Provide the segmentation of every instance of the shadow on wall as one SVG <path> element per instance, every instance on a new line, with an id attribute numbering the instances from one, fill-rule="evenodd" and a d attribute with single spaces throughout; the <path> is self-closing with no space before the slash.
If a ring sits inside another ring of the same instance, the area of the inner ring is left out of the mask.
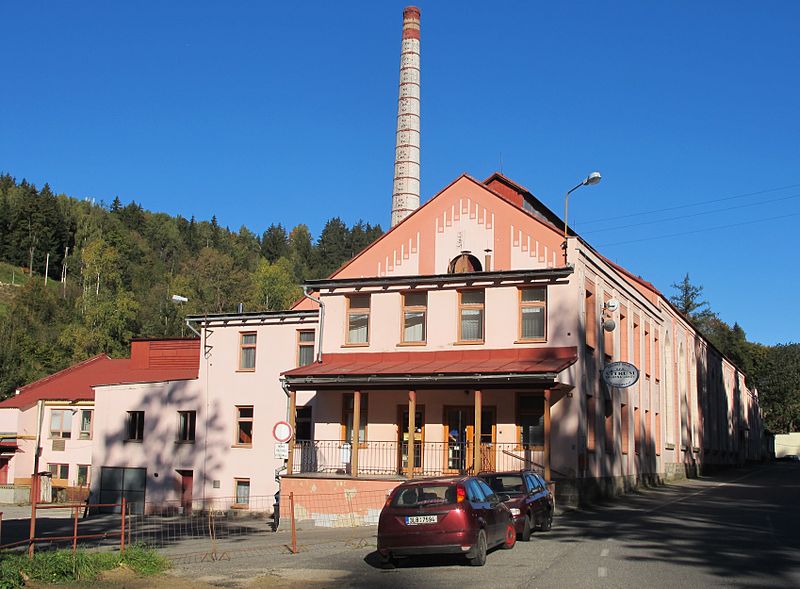
<path id="1" fill-rule="evenodd" d="M 100 469 L 104 466 L 118 466 L 146 468 L 146 485 L 145 490 L 147 503 L 161 502 L 168 498 L 178 501 L 181 495 L 181 477 L 177 470 L 193 470 L 193 499 L 198 500 L 209 494 L 211 482 L 224 465 L 226 455 L 230 450 L 231 443 L 221 416 L 226 414 L 219 399 L 212 400 L 207 409 L 202 385 L 197 381 L 172 381 L 162 386 L 150 388 L 139 403 L 117 413 L 118 427 L 106 432 L 103 440 L 106 450 L 104 459 L 94 466 L 99 467 L 92 485 L 92 502 L 100 501 Z M 194 443 L 179 443 L 177 437 L 178 411 L 197 411 Z M 143 442 L 128 441 L 128 410 L 144 411 L 144 425 Z M 141 459 L 131 459 L 133 445 L 140 447 L 147 455 Z M 133 494 L 127 500 L 141 502 L 140 498 Z M 104 494 L 103 501 L 110 499 L 110 495 Z M 122 500 L 120 494 L 115 502 Z"/>

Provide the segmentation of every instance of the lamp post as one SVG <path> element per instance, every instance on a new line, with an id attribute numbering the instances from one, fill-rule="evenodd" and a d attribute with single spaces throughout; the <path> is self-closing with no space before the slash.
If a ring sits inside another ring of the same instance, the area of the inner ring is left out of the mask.
<path id="1" fill-rule="evenodd" d="M 601 179 L 601 174 L 596 171 L 591 173 L 582 181 L 571 189 L 566 193 L 565 202 L 564 229 L 564 240 L 562 244 L 562 248 L 564 252 L 564 262 L 566 267 L 568 258 L 567 253 L 568 219 L 568 203 L 570 194 L 582 186 L 587 185 L 596 185 Z"/>

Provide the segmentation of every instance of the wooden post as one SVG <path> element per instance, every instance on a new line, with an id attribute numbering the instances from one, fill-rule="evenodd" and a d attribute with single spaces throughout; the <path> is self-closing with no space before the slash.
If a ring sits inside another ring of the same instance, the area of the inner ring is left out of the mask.
<path id="1" fill-rule="evenodd" d="M 415 461 L 415 433 L 416 425 L 415 421 L 416 407 L 416 392 L 412 390 L 408 390 L 408 444 L 407 453 L 408 471 L 407 475 L 409 479 L 413 478 L 413 474 Z"/>
<path id="2" fill-rule="evenodd" d="M 481 447 L 480 443 L 481 437 L 481 429 L 482 425 L 481 421 L 482 415 L 482 391 L 475 389 L 475 398 L 474 433 L 473 466 L 473 473 L 476 474 L 481 471 Z"/>
<path id="3" fill-rule="evenodd" d="M 29 540 L 29 547 L 28 551 L 29 559 L 33 559 L 34 549 L 34 544 L 36 525 L 36 507 L 39 497 L 40 475 L 36 474 L 33 474 L 31 480 L 31 510 Z"/>
<path id="4" fill-rule="evenodd" d="M 75 555 L 77 549 L 78 525 L 79 507 L 75 505 L 74 510 L 74 514 L 73 537 L 73 555 Z"/>
<path id="5" fill-rule="evenodd" d="M 121 555 L 124 555 L 125 549 L 125 534 L 126 512 L 126 500 L 123 495 L 121 505 L 121 528 L 120 547 L 120 551 Z"/>
<path id="6" fill-rule="evenodd" d="M 550 452 L 551 444 L 550 440 L 551 424 L 550 410 L 551 394 L 551 390 L 547 389 L 544 392 L 544 472 L 545 480 L 549 482 L 551 477 L 550 460 Z"/>
<path id="7" fill-rule="evenodd" d="M 297 539 L 296 532 L 295 511 L 295 507 L 294 496 L 293 492 L 290 492 L 291 530 L 291 550 L 292 554 L 297 554 Z"/>
<path id="8" fill-rule="evenodd" d="M 360 422 L 361 400 L 361 393 L 359 390 L 355 390 L 353 394 L 353 420 L 351 442 L 351 474 L 354 478 L 358 476 L 358 451 L 360 444 Z"/>
<path id="9" fill-rule="evenodd" d="M 295 446 L 296 434 L 295 430 L 296 426 L 296 392 L 292 389 L 289 394 L 289 402 L 288 421 L 291 427 L 292 435 L 291 439 L 289 441 L 289 449 L 287 467 L 287 474 L 293 474 L 293 465 Z"/>

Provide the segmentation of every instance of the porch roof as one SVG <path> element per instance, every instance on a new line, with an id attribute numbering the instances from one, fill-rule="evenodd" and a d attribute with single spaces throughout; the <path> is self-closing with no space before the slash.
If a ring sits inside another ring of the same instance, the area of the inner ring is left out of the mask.
<path id="1" fill-rule="evenodd" d="M 282 373 L 290 387 L 307 384 L 332 386 L 360 382 L 380 384 L 398 384 L 404 382 L 426 383 L 430 385 L 476 381 L 510 382 L 523 380 L 543 382 L 553 382 L 559 373 L 577 360 L 577 347 L 549 347 L 544 348 L 487 349 L 469 350 L 330 353 L 322 355 L 322 362 L 317 362 Z"/>

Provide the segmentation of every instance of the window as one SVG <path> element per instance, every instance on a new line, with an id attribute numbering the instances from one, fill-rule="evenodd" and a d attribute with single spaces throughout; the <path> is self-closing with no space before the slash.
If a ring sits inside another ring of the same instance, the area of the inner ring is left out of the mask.
<path id="1" fill-rule="evenodd" d="M 517 413 L 518 443 L 526 447 L 529 446 L 544 447 L 544 398 L 542 395 L 526 394 L 519 394 L 517 398 Z"/>
<path id="2" fill-rule="evenodd" d="M 64 410 L 59 410 L 53 409 L 51 411 L 50 434 L 50 438 L 54 438 L 71 439 L 71 431 L 72 411 L 68 409 Z"/>
<path id="3" fill-rule="evenodd" d="M 645 454 L 648 455 L 651 453 L 651 444 L 652 446 L 651 432 L 650 411 L 645 409 L 644 414 L 645 423 L 644 428 L 644 443 L 645 441 L 644 448 Z"/>
<path id="4" fill-rule="evenodd" d="M 624 362 L 628 362 L 629 354 L 629 342 L 628 329 L 627 308 L 621 305 L 620 310 L 620 361 Z"/>
<path id="5" fill-rule="evenodd" d="M 605 453 L 612 454 L 614 449 L 613 428 L 613 401 L 609 400 L 604 400 L 604 429 L 605 437 L 604 435 Z"/>
<path id="6" fill-rule="evenodd" d="M 638 316 L 634 315 L 633 322 L 633 363 L 637 369 L 641 369 L 641 342 L 639 320 Z"/>
<path id="7" fill-rule="evenodd" d="M 587 282 L 585 296 L 585 315 L 586 345 L 594 350 L 597 344 L 597 330 L 598 328 L 596 314 L 596 302 L 594 294 L 594 286 L 591 282 Z"/>
<path id="8" fill-rule="evenodd" d="M 69 464 L 48 464 L 48 468 L 53 478 L 58 479 L 68 480 L 69 474 Z"/>
<path id="9" fill-rule="evenodd" d="M 635 406 L 634 411 L 634 446 L 635 454 L 640 454 L 641 446 L 641 424 L 639 408 Z"/>
<path id="10" fill-rule="evenodd" d="M 235 479 L 235 504 L 238 506 L 249 506 L 250 492 L 250 479 Z"/>
<path id="11" fill-rule="evenodd" d="M 427 293 L 406 293 L 402 295 L 403 299 L 403 314 L 402 343 L 424 343 L 426 339 Z"/>
<path id="12" fill-rule="evenodd" d="M 196 411 L 178 411 L 177 442 L 195 442 Z"/>
<path id="13" fill-rule="evenodd" d="M 356 295 L 347 297 L 347 322 L 348 327 L 347 334 L 346 343 L 350 345 L 368 345 L 369 340 L 370 300 L 370 295 Z"/>
<path id="14" fill-rule="evenodd" d="M 353 439 L 352 435 L 353 431 L 354 407 L 354 395 L 346 392 L 343 396 L 343 418 L 342 422 L 343 432 L 342 430 L 343 441 L 352 444 Z M 359 440 L 360 444 L 366 440 L 366 429 L 368 409 L 368 394 L 361 393 L 360 399 Z"/>
<path id="15" fill-rule="evenodd" d="M 658 330 L 657 325 L 654 331 L 654 342 L 653 346 L 654 364 L 655 378 L 656 382 L 660 382 L 660 370 L 661 366 L 660 357 L 660 344 Z"/>
<path id="16" fill-rule="evenodd" d="M 297 366 L 304 366 L 312 363 L 314 360 L 315 330 L 298 330 L 297 335 L 297 345 L 298 349 L 297 354 Z"/>
<path id="17" fill-rule="evenodd" d="M 256 348 L 257 334 L 254 332 L 249 332 L 245 333 L 240 333 L 240 352 L 239 371 L 254 371 L 256 366 Z"/>
<path id="18" fill-rule="evenodd" d="M 544 341 L 546 338 L 546 288 L 542 287 L 520 288 L 520 306 L 519 327 L 520 325 L 519 337 L 520 341 Z"/>
<path id="19" fill-rule="evenodd" d="M 484 301 L 485 294 L 483 290 L 469 290 L 465 291 L 459 291 L 459 326 L 458 341 L 469 343 L 482 343 L 484 340 Z"/>
<path id="20" fill-rule="evenodd" d="M 79 486 L 84 487 L 88 486 L 90 482 L 89 477 L 90 468 L 89 465 L 78 465 L 77 484 Z"/>
<path id="21" fill-rule="evenodd" d="M 127 436 L 128 441 L 143 441 L 144 417 L 144 411 L 127 411 Z"/>
<path id="22" fill-rule="evenodd" d="M 586 436 L 587 450 L 591 452 L 595 451 L 595 434 L 596 414 L 595 399 L 592 395 L 587 395 L 587 425 Z"/>
<path id="23" fill-rule="evenodd" d="M 312 406 L 302 406 L 300 407 L 296 407 L 295 430 L 295 440 L 313 440 L 312 433 Z"/>
<path id="24" fill-rule="evenodd" d="M 660 417 L 659 413 L 655 413 L 655 438 L 654 442 L 655 446 L 655 453 L 657 456 L 661 454 L 661 426 Z"/>
<path id="25" fill-rule="evenodd" d="M 630 418 L 629 411 L 629 406 L 626 404 L 621 404 L 621 438 L 622 454 L 628 454 L 629 440 L 629 422 Z"/>
<path id="26" fill-rule="evenodd" d="M 651 373 L 651 354 L 650 331 L 650 327 L 649 322 L 646 321 L 644 331 L 645 361 L 645 373 L 646 377 L 649 377 Z"/>
<path id="27" fill-rule="evenodd" d="M 252 446 L 253 431 L 254 411 L 253 406 L 236 406 L 237 424 L 237 435 L 235 445 L 240 446 Z"/>
<path id="28" fill-rule="evenodd" d="M 81 410 L 79 439 L 87 440 L 92 438 L 92 422 L 93 410 Z"/>

